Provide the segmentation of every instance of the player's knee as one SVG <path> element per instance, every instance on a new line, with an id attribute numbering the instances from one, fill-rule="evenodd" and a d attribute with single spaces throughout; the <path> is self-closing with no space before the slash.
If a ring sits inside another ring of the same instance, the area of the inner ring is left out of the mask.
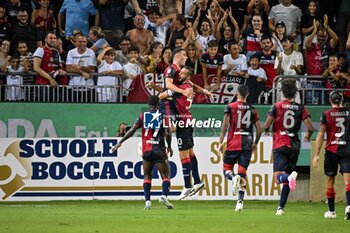
<path id="1" fill-rule="evenodd" d="M 350 182 L 346 184 L 345 185 L 345 192 L 346 192 L 350 191 Z"/>
<path id="2" fill-rule="evenodd" d="M 233 170 L 234 165 L 226 164 L 224 162 L 223 167 L 224 174 L 226 174 L 226 170 L 228 172 L 232 172 Z"/>
<path id="3" fill-rule="evenodd" d="M 246 177 L 247 169 L 244 167 L 240 165 L 238 165 L 238 173 L 241 177 L 245 178 Z"/>
<path id="4" fill-rule="evenodd" d="M 336 193 L 335 192 L 334 188 L 327 188 L 326 191 L 326 197 L 329 198 L 334 198 Z"/>
<path id="5" fill-rule="evenodd" d="M 274 181 L 276 184 L 280 184 L 280 181 L 278 179 L 278 175 L 280 174 L 276 173 L 274 175 Z"/>

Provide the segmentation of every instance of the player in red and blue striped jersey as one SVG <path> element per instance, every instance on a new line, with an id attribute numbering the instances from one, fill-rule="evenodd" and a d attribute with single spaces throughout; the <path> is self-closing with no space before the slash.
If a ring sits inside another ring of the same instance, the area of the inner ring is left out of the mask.
<path id="1" fill-rule="evenodd" d="M 173 205 L 169 201 L 167 197 L 170 187 L 170 169 L 167 154 L 168 152 L 172 157 L 171 140 L 171 135 L 163 126 L 163 119 L 162 115 L 159 111 L 159 98 L 156 96 L 151 96 L 148 101 L 149 111 L 141 113 L 133 126 L 113 148 L 114 151 L 121 147 L 123 142 L 130 138 L 135 133 L 137 129 L 142 128 L 142 151 L 144 178 L 144 193 L 146 202 L 145 209 L 151 209 L 151 201 L 150 197 L 151 193 L 151 187 L 152 171 L 155 164 L 162 178 L 162 195 L 159 201 L 162 204 L 166 205 L 168 209 L 172 209 Z M 166 139 L 168 147 L 166 149 L 164 137 Z"/>
<path id="2" fill-rule="evenodd" d="M 232 190 L 234 195 L 238 194 L 238 199 L 235 211 L 242 211 L 243 207 L 243 201 L 246 188 L 246 175 L 252 154 L 253 150 L 256 150 L 256 146 L 258 143 L 262 132 L 258 114 L 254 107 L 246 102 L 249 92 L 247 85 L 239 85 L 237 89 L 237 101 L 226 106 L 224 112 L 224 117 L 219 142 L 219 150 L 222 151 L 222 149 L 224 138 L 228 129 L 227 145 L 223 161 L 223 168 L 225 177 L 229 180 L 232 180 Z M 238 163 L 238 174 L 234 176 L 233 168 L 236 163 Z M 254 125 L 256 129 L 256 136 L 253 142 L 253 129 Z"/>
<path id="3" fill-rule="evenodd" d="M 283 185 L 281 193 L 280 202 L 276 215 L 284 215 L 284 208 L 288 198 L 289 192 L 294 190 L 296 187 L 296 179 L 297 177 L 296 166 L 300 150 L 300 140 L 298 135 L 302 121 L 303 121 L 309 131 L 305 136 L 304 140 L 309 141 L 314 130 L 308 111 L 303 105 L 295 102 L 294 99 L 297 92 L 297 88 L 295 84 L 295 80 L 289 79 L 284 79 L 282 82 L 282 92 L 285 98 L 283 101 L 275 103 L 271 108 L 271 109 L 268 113 L 268 117 L 265 123 L 265 134 L 269 135 L 270 126 L 273 124 L 273 157 L 274 163 L 273 165 L 275 181 L 278 184 L 282 183 Z"/>
<path id="4" fill-rule="evenodd" d="M 328 206 L 329 210 L 324 214 L 324 218 L 336 218 L 335 207 L 335 191 L 334 189 L 335 177 L 338 171 L 338 164 L 340 167 L 340 172 L 343 176 L 345 185 L 346 200 L 345 219 L 350 220 L 350 110 L 344 107 L 343 104 L 344 99 L 342 93 L 339 91 L 332 91 L 329 99 L 332 106 L 332 109 L 323 112 L 321 116 L 321 123 L 316 142 L 316 148 L 313 160 L 313 166 L 317 168 L 318 164 L 320 151 L 323 143 L 324 134 L 327 133 L 327 140 L 325 148 L 324 169 L 326 177 L 326 194 L 328 202 Z"/>
<path id="5" fill-rule="evenodd" d="M 177 200 L 181 200 L 187 197 L 195 194 L 204 187 L 204 183 L 200 179 L 198 164 L 197 158 L 194 152 L 193 131 L 191 108 L 192 102 L 192 98 L 182 94 L 167 91 L 160 94 L 159 96 L 161 99 L 169 97 L 169 95 L 173 97 L 173 101 L 175 105 L 177 112 L 177 119 L 176 135 L 178 143 L 179 153 L 180 158 L 182 166 L 183 175 L 184 181 L 184 187 L 182 191 Z M 211 93 L 207 90 L 200 87 L 192 83 L 191 80 L 194 74 L 193 68 L 184 66 L 179 73 L 179 83 L 178 88 L 185 90 L 189 90 L 193 91 L 197 93 L 203 93 L 211 97 Z M 191 178 L 191 174 L 194 180 L 194 184 L 192 187 Z"/>
<path id="6" fill-rule="evenodd" d="M 179 75 L 181 68 L 186 64 L 187 56 L 185 50 L 181 48 L 176 48 L 173 52 L 173 63 L 169 66 L 168 66 L 164 72 L 164 89 L 190 97 L 194 96 L 192 89 L 182 89 L 178 87 L 182 82 Z M 175 105 L 171 98 L 165 98 L 160 100 L 160 111 L 164 114 L 165 120 L 165 125 L 171 127 L 171 121 L 175 121 L 176 109 Z"/>

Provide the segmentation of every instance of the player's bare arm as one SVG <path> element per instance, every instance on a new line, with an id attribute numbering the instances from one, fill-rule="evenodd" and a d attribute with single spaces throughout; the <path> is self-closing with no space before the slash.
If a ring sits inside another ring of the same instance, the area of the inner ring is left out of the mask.
<path id="1" fill-rule="evenodd" d="M 171 143 L 172 139 L 171 132 L 170 128 L 165 128 L 165 138 L 167 145 L 166 151 L 169 156 L 172 157 L 173 155 L 173 151 L 171 147 Z"/>
<path id="2" fill-rule="evenodd" d="M 186 96 L 187 97 L 193 98 L 194 96 L 194 92 L 190 89 L 189 88 L 184 90 L 180 88 L 178 88 L 175 84 L 174 86 L 172 78 L 166 77 L 165 80 L 166 84 L 166 88 L 170 90 L 181 94 Z"/>
<path id="3" fill-rule="evenodd" d="M 271 116 L 268 116 L 268 117 L 265 123 L 264 128 L 264 133 L 267 137 L 268 136 L 270 135 L 269 131 L 270 133 L 270 128 L 273 123 L 275 119 Z"/>
<path id="4" fill-rule="evenodd" d="M 223 152 L 222 149 L 224 139 L 229 126 L 230 116 L 229 114 L 225 114 L 223 119 L 223 123 L 221 128 L 219 142 L 219 148 L 218 146 L 219 151 Z"/>
<path id="5" fill-rule="evenodd" d="M 134 126 L 129 129 L 131 130 L 128 130 L 121 140 L 112 148 L 112 151 L 116 151 L 118 148 L 122 146 L 122 143 L 134 135 L 134 134 L 138 128 L 137 128 L 135 124 Z"/>
<path id="6" fill-rule="evenodd" d="M 261 125 L 259 120 L 255 122 L 256 134 L 255 139 L 253 145 L 253 150 L 256 150 L 257 146 L 257 144 L 258 144 L 262 134 L 262 130 Z"/>
<path id="7" fill-rule="evenodd" d="M 305 124 L 308 130 L 308 132 L 305 136 L 304 140 L 306 141 L 310 141 L 311 139 L 311 137 L 314 131 L 314 128 L 311 120 L 309 116 L 308 119 L 307 117 L 304 121 L 304 125 Z"/>
<path id="8" fill-rule="evenodd" d="M 325 125 L 321 125 L 319 130 L 318 133 L 316 140 L 315 152 L 313 158 L 313 162 L 312 160 L 313 167 L 317 168 L 319 164 L 319 156 L 323 143 L 324 137 L 327 127 Z"/>

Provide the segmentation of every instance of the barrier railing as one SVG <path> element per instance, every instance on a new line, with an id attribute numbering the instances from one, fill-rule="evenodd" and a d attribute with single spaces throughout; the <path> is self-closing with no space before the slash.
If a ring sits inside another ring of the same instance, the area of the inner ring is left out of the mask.
<path id="1" fill-rule="evenodd" d="M 314 105 L 324 104 L 328 104 L 328 98 L 329 92 L 335 89 L 325 88 L 326 78 L 322 76 L 294 75 L 280 75 L 275 78 L 273 85 L 273 88 L 269 91 L 268 95 L 272 97 L 272 103 L 280 101 L 283 97 L 281 88 L 281 80 L 287 78 L 295 79 L 297 82 L 298 92 L 296 98 L 296 102 L 299 102 L 303 104 Z M 350 88 L 337 88 L 335 90 L 345 91 L 350 91 Z"/>
<path id="2" fill-rule="evenodd" d="M 48 85 L 0 85 L 0 102 L 9 101 L 38 102 L 73 102 L 86 103 L 109 102 L 113 103 L 122 102 L 123 98 L 123 93 L 122 78 L 117 75 L 106 75 L 98 73 L 90 73 L 90 76 L 94 79 L 94 83 L 96 83 L 99 76 L 113 76 L 118 78 L 117 85 L 59 85 L 55 87 Z M 20 76 L 36 75 L 36 72 L 24 72 L 8 73 L 0 72 L 0 76 L 6 77 L 8 75 L 22 75 Z M 67 73 L 67 76 L 82 76 L 79 74 L 71 73 Z"/>

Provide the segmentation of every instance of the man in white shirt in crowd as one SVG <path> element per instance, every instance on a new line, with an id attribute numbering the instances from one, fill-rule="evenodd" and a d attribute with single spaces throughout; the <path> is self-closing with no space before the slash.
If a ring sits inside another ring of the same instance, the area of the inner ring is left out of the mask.
<path id="1" fill-rule="evenodd" d="M 69 94 L 70 99 L 74 102 L 91 102 L 95 99 L 91 88 L 84 88 L 84 86 L 94 86 L 94 77 L 89 74 L 95 72 L 96 68 L 96 57 L 94 51 L 88 48 L 87 47 L 87 38 L 83 35 L 79 35 L 77 38 L 77 47 L 69 51 L 67 56 L 66 67 L 67 72 L 82 74 L 79 76 L 71 76 L 69 82 L 69 86 L 75 86 Z"/>

